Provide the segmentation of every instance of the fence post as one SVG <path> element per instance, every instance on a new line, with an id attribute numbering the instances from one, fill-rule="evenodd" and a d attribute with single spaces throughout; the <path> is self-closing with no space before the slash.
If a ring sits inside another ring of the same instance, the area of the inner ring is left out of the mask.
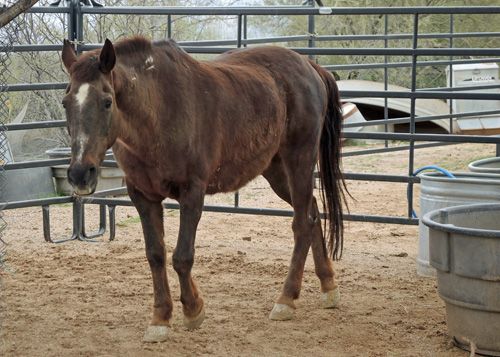
<path id="1" fill-rule="evenodd" d="M 69 41 L 75 41 L 77 38 L 77 32 L 76 28 L 77 24 L 76 13 L 76 4 L 77 4 L 79 0 L 70 0 L 68 3 L 69 10 L 68 19 L 68 37 Z"/>
<path id="2" fill-rule="evenodd" d="M 388 57 L 386 54 L 384 57 L 384 90 L 387 91 L 388 89 L 388 66 L 387 68 L 388 61 Z M 384 14 L 384 48 L 388 48 L 388 37 L 387 39 L 388 33 L 388 14 Z M 387 122 L 389 113 L 388 112 L 388 99 L 386 96 L 384 99 L 384 120 L 386 121 L 384 125 L 384 131 L 388 133 L 388 126 Z M 384 141 L 384 145 L 387 149 L 389 143 L 387 139 Z"/>
<path id="3" fill-rule="evenodd" d="M 237 47 L 240 48 L 241 48 L 242 44 L 242 26 L 243 28 L 242 14 L 239 14 L 238 16 L 237 29 Z"/>
<path id="4" fill-rule="evenodd" d="M 308 15 L 308 37 L 309 35 L 308 43 L 308 47 L 310 48 L 314 48 L 316 44 L 315 37 L 316 36 L 315 31 L 315 15 L 310 14 L 312 15 Z M 315 6 L 315 0 L 307 0 L 307 4 L 310 8 Z M 310 60 L 315 60 L 315 56 L 313 55 L 309 55 Z"/>
<path id="5" fill-rule="evenodd" d="M 416 50 L 418 46 L 418 39 L 419 13 L 414 14 L 413 33 L 413 41 L 412 48 L 414 52 L 412 54 L 412 64 L 411 87 L 411 91 L 412 95 L 411 99 L 410 116 L 410 124 L 409 133 L 414 135 L 416 130 L 415 125 L 415 118 L 416 100 L 415 95 L 416 91 L 417 69 L 417 57 Z M 410 178 L 413 174 L 414 170 L 414 150 L 415 142 L 413 138 L 409 142 L 409 167 L 408 171 Z M 408 187 L 408 217 L 411 218 L 413 213 L 413 182 L 409 182 Z"/>
<path id="6" fill-rule="evenodd" d="M 167 17 L 167 35 L 168 39 L 171 39 L 172 37 L 172 16 L 170 13 Z"/>
<path id="7" fill-rule="evenodd" d="M 243 38 L 244 40 L 243 47 L 247 47 L 248 31 L 248 19 L 247 15 L 244 15 L 243 18 Z"/>
<path id="8" fill-rule="evenodd" d="M 79 55 L 80 54 L 82 53 L 83 31 L 83 14 L 81 10 L 81 2 L 78 0 L 73 0 L 75 3 L 76 25 L 76 40 L 77 42 L 76 51 Z"/>
<path id="9" fill-rule="evenodd" d="M 449 47 L 453 49 L 453 43 L 454 21 L 454 15 L 450 13 L 450 22 L 449 26 L 450 28 Z M 453 56 L 450 56 L 449 73 L 449 88 L 453 87 Z M 454 117 L 450 116 L 449 123 L 449 133 L 453 135 L 453 118 Z M 453 115 L 453 99 L 449 99 L 449 113 Z"/>

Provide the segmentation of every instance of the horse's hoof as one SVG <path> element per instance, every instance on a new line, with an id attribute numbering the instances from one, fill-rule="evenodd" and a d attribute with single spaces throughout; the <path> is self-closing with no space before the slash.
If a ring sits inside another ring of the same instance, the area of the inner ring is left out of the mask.
<path id="1" fill-rule="evenodd" d="M 338 304 L 340 300 L 340 294 L 339 289 L 338 287 L 330 291 L 323 293 L 321 299 L 322 307 L 326 309 L 330 309 L 336 307 Z"/>
<path id="2" fill-rule="evenodd" d="M 289 320 L 293 319 L 294 315 L 294 310 L 296 310 L 288 305 L 284 304 L 275 303 L 273 308 L 269 316 L 269 319 L 277 321 L 282 321 Z"/>
<path id="3" fill-rule="evenodd" d="M 169 327 L 168 326 L 160 325 L 150 325 L 146 330 L 143 338 L 143 342 L 150 343 L 163 342 L 167 340 Z"/>
<path id="4" fill-rule="evenodd" d="M 201 310 L 197 316 L 193 318 L 189 318 L 185 316 L 183 322 L 184 322 L 184 326 L 189 330 L 193 330 L 199 328 L 204 320 L 205 316 L 205 312 L 204 305 Z"/>

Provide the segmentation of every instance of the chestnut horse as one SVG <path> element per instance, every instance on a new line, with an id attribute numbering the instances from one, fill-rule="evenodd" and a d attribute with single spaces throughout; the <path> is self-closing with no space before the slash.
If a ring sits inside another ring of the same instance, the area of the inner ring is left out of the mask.
<path id="1" fill-rule="evenodd" d="M 305 261 L 311 246 L 317 275 L 320 281 L 323 307 L 332 308 L 338 303 L 339 295 L 330 256 L 337 257 L 341 254 L 343 229 L 342 214 L 343 181 L 340 169 L 341 115 L 338 90 L 332 75 L 306 58 L 288 49 L 270 46 L 234 50 L 221 55 L 212 61 L 197 61 L 184 52 L 174 41 L 151 42 L 141 37 L 133 37 L 114 44 L 107 40 L 102 48 L 77 56 L 71 44 L 65 40 L 61 59 L 71 78 L 63 100 L 71 139 L 72 157 L 67 174 L 76 194 L 85 195 L 95 192 L 98 168 L 108 148 L 112 147 L 119 165 L 125 173 L 128 192 L 140 216 L 145 240 L 146 254 L 152 273 L 154 292 L 153 316 L 144 336 L 144 341 L 162 341 L 166 339 L 172 314 L 172 301 L 166 274 L 162 200 L 168 197 L 177 200 L 180 206 L 180 225 L 177 244 L 173 254 L 173 266 L 179 277 L 185 326 L 190 329 L 199 327 L 205 316 L 203 299 L 191 275 L 194 258 L 194 241 L 206 194 L 235 191 L 260 174 L 265 177 L 276 194 L 293 207 L 294 247 L 288 274 L 281 292 L 269 317 L 274 320 L 292 319 L 295 308 L 294 301 L 299 297 Z M 321 218 L 313 191 L 313 174 L 318 157 L 323 207 L 329 223 L 322 229 Z"/>

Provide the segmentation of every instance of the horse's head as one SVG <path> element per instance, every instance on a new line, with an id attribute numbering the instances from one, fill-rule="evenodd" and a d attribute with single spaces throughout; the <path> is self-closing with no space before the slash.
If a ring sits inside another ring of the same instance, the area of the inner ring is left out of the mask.
<path id="1" fill-rule="evenodd" d="M 90 52 L 78 57 L 69 41 L 65 40 L 62 53 L 62 61 L 70 76 L 70 82 L 62 103 L 65 109 L 69 134 L 71 138 L 71 148 L 72 156 L 68 172 L 68 179 L 77 194 L 84 195 L 94 193 L 97 184 L 98 168 L 104 158 L 106 152 L 115 142 L 117 135 L 117 129 L 113 119 L 116 110 L 115 99 L 115 92 L 113 86 L 113 70 L 116 60 L 114 48 L 111 42 L 107 39 L 100 52 Z"/>

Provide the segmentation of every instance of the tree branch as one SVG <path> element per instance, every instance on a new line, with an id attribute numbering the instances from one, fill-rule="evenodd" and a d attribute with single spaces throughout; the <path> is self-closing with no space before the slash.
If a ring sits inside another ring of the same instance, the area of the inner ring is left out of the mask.
<path id="1" fill-rule="evenodd" d="M 0 29 L 6 25 L 11 21 L 22 13 L 29 9 L 39 1 L 37 0 L 19 0 L 11 6 L 7 8 L 0 8 Z"/>

